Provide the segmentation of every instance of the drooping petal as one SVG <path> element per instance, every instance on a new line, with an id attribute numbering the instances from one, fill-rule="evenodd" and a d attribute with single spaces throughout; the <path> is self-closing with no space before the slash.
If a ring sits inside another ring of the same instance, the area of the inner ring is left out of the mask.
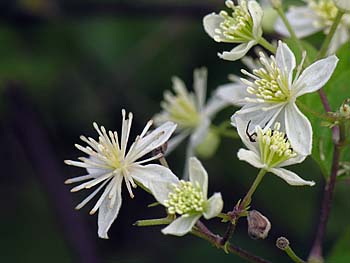
<path id="1" fill-rule="evenodd" d="M 208 175 L 205 169 L 200 161 L 195 157 L 191 157 L 189 160 L 189 177 L 190 181 L 194 184 L 198 183 L 203 193 L 204 198 L 207 199 L 208 183 Z"/>
<path id="2" fill-rule="evenodd" d="M 226 102 L 235 106 L 239 106 L 240 107 L 246 104 L 247 102 L 245 98 L 253 96 L 247 92 L 246 85 L 242 84 L 244 83 L 230 83 L 219 86 L 216 93 L 218 97 Z"/>
<path id="3" fill-rule="evenodd" d="M 189 136 L 190 132 L 190 130 L 184 130 L 169 140 L 167 144 L 167 149 L 165 153 L 165 155 L 167 155 L 171 153 L 182 141 L 184 141 L 187 136 Z"/>
<path id="4" fill-rule="evenodd" d="M 121 176 L 117 176 L 109 183 L 112 184 L 112 183 L 116 184 L 116 188 L 115 186 L 116 191 L 115 196 L 116 194 L 116 199 L 114 204 L 112 207 L 110 206 L 111 202 L 109 198 L 106 197 L 102 202 L 99 208 L 98 217 L 98 236 L 101 238 L 108 239 L 108 235 L 107 233 L 112 224 L 116 218 L 119 212 L 122 203 L 121 190 L 122 183 L 123 177 Z"/>
<path id="5" fill-rule="evenodd" d="M 213 38 L 215 41 L 214 36 L 217 35 L 214 30 L 220 28 L 220 22 L 221 24 L 224 20 L 224 18 L 217 14 L 213 13 L 206 15 L 203 19 L 203 24 L 205 32 L 212 38 Z"/>
<path id="6" fill-rule="evenodd" d="M 206 219 L 210 219 L 216 217 L 222 211 L 223 207 L 223 202 L 222 198 L 221 193 L 216 193 L 208 199 L 207 207 L 203 214 L 203 215 Z"/>
<path id="7" fill-rule="evenodd" d="M 171 223 L 166 228 L 162 229 L 162 233 L 165 234 L 169 234 L 177 236 L 182 236 L 186 234 L 191 231 L 191 230 L 195 224 L 201 216 L 201 214 L 196 214 L 194 215 L 188 216 L 186 217 L 182 216 L 178 218 Z"/>
<path id="8" fill-rule="evenodd" d="M 296 97 L 298 97 L 304 94 L 314 92 L 323 87 L 330 78 L 337 64 L 339 59 L 334 55 L 328 57 L 317 61 L 305 69 L 300 76 L 292 88 L 294 93 Z"/>
<path id="9" fill-rule="evenodd" d="M 301 186 L 306 185 L 311 186 L 315 185 L 315 182 L 313 181 L 307 181 L 303 179 L 296 174 L 295 173 L 283 168 L 273 168 L 269 170 L 269 171 L 274 174 L 281 178 L 289 184 L 295 186 Z"/>
<path id="10" fill-rule="evenodd" d="M 286 14 L 288 20 L 291 24 L 298 38 L 302 38 L 313 34 L 323 29 L 321 25 L 320 27 L 320 23 L 315 23 L 318 19 L 317 15 L 308 7 L 304 6 L 302 7 L 296 7 L 290 8 Z M 284 36 L 290 36 L 289 32 L 286 27 L 283 21 L 279 18 L 278 18 L 275 25 L 275 30 L 280 34 Z"/>
<path id="11" fill-rule="evenodd" d="M 282 69 L 283 71 L 287 73 L 289 84 L 291 84 L 292 77 L 293 75 L 293 71 L 296 65 L 296 61 L 295 57 L 293 53 L 287 45 L 281 41 L 279 41 L 278 47 L 276 53 L 276 61 L 278 68 Z"/>
<path id="12" fill-rule="evenodd" d="M 262 34 L 262 27 L 263 11 L 260 5 L 260 4 L 255 1 L 248 1 L 247 5 L 248 9 L 253 21 L 253 35 L 256 40 L 260 38 Z"/>
<path id="13" fill-rule="evenodd" d="M 198 111 L 200 111 L 201 112 L 204 106 L 206 98 L 207 84 L 207 69 L 205 68 L 194 69 L 194 74 L 193 79 L 194 77 L 194 83 L 193 85 L 196 96 L 197 107 Z"/>
<path id="14" fill-rule="evenodd" d="M 254 40 L 244 43 L 238 45 L 230 51 L 224 51 L 224 52 L 220 54 L 220 52 L 218 55 L 219 57 L 226 60 L 233 61 L 237 60 L 243 57 L 250 49 L 252 47 L 258 43 Z"/>
<path id="15" fill-rule="evenodd" d="M 248 163 L 257 168 L 262 168 L 266 166 L 261 162 L 260 158 L 255 152 L 241 148 L 238 152 L 237 155 L 239 160 L 248 162 Z"/>
<path id="16" fill-rule="evenodd" d="M 137 165 L 132 165 L 129 170 L 129 173 L 132 178 L 143 185 L 145 187 L 150 190 L 150 191 L 154 196 L 157 201 L 162 204 L 168 199 L 168 195 L 173 189 L 173 184 L 178 184 L 179 181 L 177 177 L 173 174 L 171 170 L 163 166 L 155 164 L 143 165 L 145 166 Z"/>
<path id="17" fill-rule="evenodd" d="M 136 160 L 162 145 L 166 142 L 167 142 L 170 137 L 175 130 L 177 125 L 175 123 L 171 122 L 166 122 L 159 127 L 154 130 L 144 137 L 140 139 L 132 149 L 130 149 L 126 157 L 126 158 L 130 163 Z"/>
<path id="18" fill-rule="evenodd" d="M 312 129 L 311 125 L 309 121 L 300 111 L 294 103 L 289 103 L 285 108 L 285 123 L 286 133 L 294 151 L 302 155 L 307 155 L 311 154 L 312 144 Z"/>

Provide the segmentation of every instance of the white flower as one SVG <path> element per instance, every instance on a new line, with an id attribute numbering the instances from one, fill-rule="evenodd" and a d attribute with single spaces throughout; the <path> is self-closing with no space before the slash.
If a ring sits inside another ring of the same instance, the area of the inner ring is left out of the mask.
<path id="1" fill-rule="evenodd" d="M 205 105 L 206 95 L 207 73 L 208 71 L 204 68 L 194 70 L 194 93 L 188 92 L 185 85 L 182 80 L 176 77 L 172 78 L 173 84 L 174 95 L 169 91 L 165 91 L 164 96 L 164 101 L 161 102 L 162 112 L 154 116 L 154 120 L 157 126 L 167 121 L 171 121 L 177 124 L 177 129 L 178 135 L 169 141 L 168 145 L 167 154 L 171 152 L 176 146 L 189 136 L 189 142 L 187 147 L 186 160 L 191 156 L 193 156 L 195 147 L 201 143 L 205 138 L 208 132 L 212 117 L 228 103 L 220 99 L 215 94 Z"/>
<path id="2" fill-rule="evenodd" d="M 152 164 L 144 165 L 145 162 L 151 161 L 159 158 L 160 154 L 143 160 L 139 159 L 165 143 L 169 138 L 176 128 L 176 124 L 171 122 L 167 122 L 149 133 L 147 133 L 152 124 L 152 120 L 148 122 L 140 135 L 135 140 L 127 152 L 127 147 L 133 116 L 130 112 L 126 120 L 126 111 L 122 109 L 122 130 L 120 140 L 117 132 L 107 131 L 103 126 L 99 128 L 95 122 L 94 127 L 99 135 L 98 142 L 92 138 L 80 137 L 88 146 L 75 145 L 79 150 L 90 156 L 88 157 L 82 157 L 77 161 L 66 160 L 65 163 L 71 165 L 87 169 L 87 174 L 79 177 L 68 179 L 65 183 L 69 184 L 89 180 L 71 189 L 71 193 L 85 189 L 89 189 L 99 184 L 99 187 L 78 205 L 75 209 L 80 209 L 87 203 L 104 187 L 104 191 L 89 214 L 94 214 L 98 209 L 98 235 L 102 238 L 108 238 L 107 233 L 111 225 L 116 218 L 122 203 L 121 194 L 121 190 L 123 179 L 132 198 L 134 198 L 132 188 L 139 184 L 148 189 L 158 201 L 164 199 L 172 182 L 178 182 L 177 178 L 169 169 L 157 164 Z"/>
<path id="3" fill-rule="evenodd" d="M 337 14 L 338 10 L 332 0 L 306 0 L 307 6 L 291 7 L 286 14 L 287 18 L 291 24 L 298 38 L 302 38 L 313 34 L 322 30 L 326 34 L 328 34 L 330 28 Z M 350 36 L 349 28 L 350 28 L 350 14 L 345 14 L 342 18 L 341 22 L 338 26 L 329 47 L 328 54 L 334 54 L 338 48 L 349 40 Z M 289 36 L 289 33 L 282 20 L 278 19 L 275 26 L 277 32 L 285 36 Z M 347 0 L 345 1 L 348 5 L 350 1 Z"/>
<path id="4" fill-rule="evenodd" d="M 211 198 L 207 199 L 208 183 L 208 176 L 206 171 L 199 160 L 192 156 L 189 161 L 189 181 L 178 181 L 168 193 L 168 196 L 159 202 L 166 207 L 169 214 L 177 214 L 181 216 L 179 217 L 162 230 L 162 234 L 169 234 L 178 236 L 182 236 L 189 232 L 202 215 L 207 219 L 215 218 L 222 210 L 223 206 L 223 201 L 220 193 L 215 193 Z"/>
<path id="5" fill-rule="evenodd" d="M 242 58 L 249 50 L 249 49 L 258 43 L 262 36 L 262 24 L 263 12 L 260 6 L 256 1 L 250 0 L 238 0 L 238 5 L 235 6 L 232 1 L 228 0 L 225 3 L 228 8 L 233 9 L 231 14 L 225 11 L 222 11 L 218 14 L 213 13 L 206 15 L 203 19 L 204 28 L 208 35 L 218 42 L 237 43 L 241 43 L 229 52 L 223 52 L 222 54 L 218 54 L 220 58 L 233 61 Z"/>
<path id="6" fill-rule="evenodd" d="M 250 123 L 237 118 L 236 120 L 238 132 L 243 142 L 248 149 L 240 149 L 237 154 L 239 159 L 247 162 L 257 168 L 264 169 L 276 175 L 281 178 L 289 184 L 294 186 L 305 185 L 313 186 L 315 183 L 312 181 L 305 181 L 296 174 L 283 168 L 282 167 L 302 162 L 306 156 L 296 153 L 293 149 L 285 133 L 280 131 L 280 124 L 276 122 L 273 130 L 269 128 L 265 131 L 262 130 L 260 126 L 255 126 L 254 132 L 250 134 L 247 130 Z"/>
<path id="7" fill-rule="evenodd" d="M 348 0 L 333 0 L 333 1 L 337 7 L 345 12 L 349 12 L 350 10 L 350 1 Z"/>
<path id="8" fill-rule="evenodd" d="M 269 58 L 262 53 L 260 55 L 260 60 L 263 66 L 262 68 L 254 70 L 252 74 L 244 70 L 241 71 L 251 79 L 240 79 L 246 84 L 245 91 L 236 92 L 234 100 L 241 101 L 245 100 L 245 105 L 231 117 L 232 124 L 235 125 L 235 118 L 240 118 L 247 122 L 251 121 L 253 127 L 258 125 L 264 129 L 269 128 L 273 123 L 277 121 L 281 123 L 282 127 L 286 132 L 293 148 L 297 152 L 303 155 L 310 155 L 312 147 L 312 128 L 310 122 L 300 111 L 295 103 L 296 99 L 304 94 L 314 92 L 321 88 L 330 78 L 338 62 L 338 58 L 333 55 L 318 61 L 309 66 L 301 73 L 301 64 L 298 68 L 297 72 L 293 75 L 294 70 L 296 66 L 295 56 L 285 43 L 279 42 L 276 55 Z M 246 92 L 250 94 L 245 97 Z"/>

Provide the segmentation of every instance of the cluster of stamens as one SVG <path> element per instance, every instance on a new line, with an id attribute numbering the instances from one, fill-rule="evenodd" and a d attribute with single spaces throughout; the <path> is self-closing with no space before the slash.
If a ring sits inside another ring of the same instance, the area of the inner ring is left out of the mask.
<path id="1" fill-rule="evenodd" d="M 174 185 L 174 189 L 168 196 L 168 200 L 165 201 L 164 204 L 167 208 L 169 214 L 189 215 L 191 214 L 200 213 L 204 211 L 205 203 L 204 196 L 203 198 L 203 193 L 198 183 L 194 184 L 192 182 L 186 181 L 181 180 L 178 185 Z"/>
<path id="2" fill-rule="evenodd" d="M 314 21 L 315 25 L 318 26 L 324 27 L 325 26 L 331 26 L 337 14 L 338 10 L 332 0 L 321 0 L 317 1 L 313 0 L 309 0 L 309 7 L 314 10 L 314 11 L 318 16 L 321 19 L 318 21 Z"/>
<path id="3" fill-rule="evenodd" d="M 161 107 L 165 110 L 166 114 L 166 118 L 163 114 L 163 117 L 165 117 L 164 121 L 168 120 L 177 123 L 180 128 L 193 128 L 197 126 L 200 121 L 200 115 L 196 108 L 195 100 L 193 94 L 189 93 L 184 89 L 174 85 L 175 95 L 168 91 L 164 92 L 164 99 L 166 100 L 161 103 Z M 161 116 L 157 116 L 161 118 Z"/>
<path id="4" fill-rule="evenodd" d="M 272 131 L 269 127 L 265 133 L 259 126 L 257 129 L 257 141 L 259 144 L 260 153 L 262 162 L 269 167 L 274 167 L 289 159 L 298 156 L 293 150 L 289 141 L 285 133 L 280 131 L 279 132 L 280 127 L 280 123 L 276 122 Z"/>
<path id="5" fill-rule="evenodd" d="M 226 11 L 222 11 L 218 14 L 225 20 L 220 23 L 220 28 L 215 29 L 215 33 L 214 40 L 218 42 L 231 42 L 235 43 L 248 41 L 253 38 L 252 34 L 253 22 L 252 18 L 247 7 L 247 0 L 242 0 L 239 5 L 235 5 L 231 0 L 225 2 L 227 7 L 234 11 L 230 14 Z"/>
<path id="6" fill-rule="evenodd" d="M 290 92 L 287 73 L 285 72 L 276 65 L 276 61 L 274 56 L 270 56 L 270 58 L 267 58 L 264 53 L 260 52 L 260 61 L 263 67 L 258 69 L 253 70 L 253 75 L 245 70 L 242 70 L 242 73 L 248 76 L 252 79 L 251 81 L 246 79 L 241 79 L 243 83 L 247 85 L 247 92 L 256 96 L 256 98 L 247 98 L 245 99 L 254 102 L 266 102 L 273 103 L 286 101 L 290 96 Z"/>

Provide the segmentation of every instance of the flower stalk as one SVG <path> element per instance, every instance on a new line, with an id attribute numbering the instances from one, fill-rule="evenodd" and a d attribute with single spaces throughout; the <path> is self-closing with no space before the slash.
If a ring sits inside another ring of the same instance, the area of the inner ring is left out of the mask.
<path id="1" fill-rule="evenodd" d="M 287 254 L 293 262 L 298 263 L 307 263 L 295 254 L 295 253 L 290 246 L 290 244 L 288 239 L 284 237 L 279 237 L 276 242 L 276 246 Z"/>
<path id="2" fill-rule="evenodd" d="M 262 37 L 261 37 L 258 42 L 259 44 L 268 50 L 272 53 L 275 54 L 276 52 L 276 47 L 274 46 L 264 38 Z"/>

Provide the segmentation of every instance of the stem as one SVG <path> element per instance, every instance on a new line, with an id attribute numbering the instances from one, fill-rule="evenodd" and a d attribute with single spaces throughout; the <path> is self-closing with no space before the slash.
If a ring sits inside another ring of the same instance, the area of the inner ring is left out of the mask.
<path id="1" fill-rule="evenodd" d="M 170 216 L 168 216 L 164 218 L 155 219 L 141 220 L 136 221 L 133 225 L 142 227 L 146 226 L 150 226 L 165 225 L 170 224 L 174 219 L 174 217 L 169 215 Z"/>
<path id="2" fill-rule="evenodd" d="M 277 7 L 279 8 L 275 8 L 277 12 L 281 18 L 285 25 L 287 29 L 290 34 L 292 40 L 297 44 L 298 48 L 302 54 L 303 50 L 304 52 L 304 47 L 303 47 L 301 42 L 298 37 L 297 37 L 295 32 L 289 21 L 286 16 L 282 8 L 283 7 Z M 311 63 L 310 62 L 308 56 L 306 56 L 305 61 L 307 65 Z"/>
<path id="3" fill-rule="evenodd" d="M 275 54 L 276 52 L 276 47 L 274 46 L 265 39 L 266 38 L 261 37 L 258 41 L 259 44 L 268 50 L 272 53 Z"/>
<path id="4" fill-rule="evenodd" d="M 334 21 L 327 36 L 326 37 L 322 45 L 317 57 L 318 59 L 323 58 L 326 54 L 330 43 L 334 35 L 344 13 L 343 11 L 338 9 L 338 11 Z"/>
<path id="5" fill-rule="evenodd" d="M 259 172 L 250 188 L 240 204 L 235 206 L 232 211 L 227 214 L 231 217 L 230 224 L 229 224 L 223 237 L 221 241 L 223 245 L 228 242 L 228 241 L 234 233 L 235 229 L 238 219 L 242 216 L 242 212 L 244 212 L 249 205 L 251 201 L 252 196 L 256 190 L 262 179 L 266 173 L 267 172 L 265 169 L 261 169 Z"/>
<path id="6" fill-rule="evenodd" d="M 285 250 L 286 254 L 291 258 L 292 261 L 293 259 L 293 262 L 298 263 L 305 263 L 305 261 L 298 257 L 295 253 L 290 246 L 287 246 Z"/>
<path id="7" fill-rule="evenodd" d="M 329 216 L 334 189 L 338 170 L 339 169 L 340 151 L 341 147 L 337 144 L 335 144 L 334 147 L 333 159 L 332 164 L 331 175 L 328 181 L 325 186 L 320 217 L 320 219 L 317 231 L 315 240 L 313 246 L 309 255 L 309 260 L 315 262 L 323 262 L 322 252 L 322 248 L 323 242 Z"/>
<path id="8" fill-rule="evenodd" d="M 228 243 L 222 243 L 222 237 L 213 233 L 200 221 L 198 221 L 195 228 L 192 229 L 191 233 L 196 236 L 206 240 L 219 249 L 223 249 L 225 252 L 229 253 L 234 254 L 250 262 L 255 263 L 270 263 L 270 261 L 264 259 L 255 255 L 254 255 L 247 251 L 241 248 Z"/>

